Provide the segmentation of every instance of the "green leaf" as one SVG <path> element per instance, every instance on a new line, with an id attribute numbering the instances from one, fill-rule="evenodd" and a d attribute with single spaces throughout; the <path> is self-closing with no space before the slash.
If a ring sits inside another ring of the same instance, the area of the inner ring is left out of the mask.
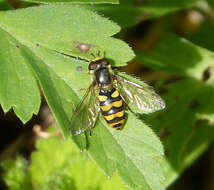
<path id="1" fill-rule="evenodd" d="M 39 91 L 36 85 L 36 81 L 34 77 L 33 73 L 37 73 L 38 80 L 44 80 L 48 92 L 55 85 L 58 89 L 57 84 L 51 86 L 50 76 L 55 79 L 56 77 L 45 72 L 42 67 L 47 67 L 44 65 L 40 65 L 36 67 L 36 65 L 32 64 L 32 60 L 40 61 L 36 54 L 36 50 L 42 47 L 50 51 L 57 56 L 61 56 L 58 52 L 67 53 L 74 56 L 81 56 L 89 59 L 92 51 L 95 55 L 100 50 L 105 49 L 105 55 L 109 58 L 115 58 L 115 65 L 124 65 L 124 62 L 127 61 L 133 57 L 133 53 L 127 44 L 119 40 L 111 38 L 110 36 L 119 31 L 119 27 L 110 21 L 99 16 L 90 11 L 81 8 L 76 6 L 45 6 L 45 7 L 22 9 L 22 10 L 2 12 L 0 14 L 0 29 L 1 35 L 0 39 L 1 45 L 0 59 L 2 64 L 1 76 L 0 101 L 5 111 L 7 111 L 12 107 L 21 120 L 25 122 L 29 120 L 33 113 L 38 113 L 40 102 Z M 78 50 L 77 44 L 83 43 L 90 44 L 93 40 L 95 44 L 99 44 L 99 49 L 97 45 L 91 45 L 91 50 L 87 53 L 83 53 Z M 59 118 L 68 122 L 69 118 L 65 119 L 62 112 L 57 111 L 60 116 Z M 54 96 L 55 93 L 52 89 L 52 94 L 49 96 Z M 72 75 L 72 70 L 70 70 L 68 75 Z M 111 48 L 118 50 L 113 52 Z M 58 102 L 59 107 L 56 109 L 60 110 L 60 105 Z M 55 57 L 51 62 L 51 63 L 55 61 Z M 46 84 L 48 80 L 50 83 Z M 87 33 L 85 32 L 87 28 Z M 57 97 L 55 101 L 57 102 Z"/>
<path id="2" fill-rule="evenodd" d="M 183 76 L 190 76 L 194 78 L 201 79 L 203 78 L 204 71 L 209 67 L 213 65 L 213 61 L 214 55 L 213 53 L 205 49 L 193 44 L 187 40 L 183 38 L 178 37 L 172 34 L 165 34 L 158 43 L 155 48 L 150 51 L 146 52 L 138 51 L 137 54 L 137 60 L 142 62 L 145 65 L 154 69 L 158 69 L 178 75 Z"/>
<path id="3" fill-rule="evenodd" d="M 91 53 L 97 54 L 100 50 L 106 58 L 114 60 L 117 66 L 122 65 L 126 62 L 132 59 L 134 55 L 132 51 L 128 46 L 128 45 L 121 41 L 110 37 L 120 31 L 120 27 L 107 19 L 101 17 L 93 12 L 79 6 L 72 5 L 62 6 L 52 5 L 54 6 L 46 6 L 23 9 L 15 11 L 1 12 L 0 15 L 0 27 L 12 35 L 20 42 L 28 47 L 33 48 L 36 46 L 41 46 L 63 53 L 84 58 L 88 60 L 92 60 Z M 89 50 L 88 52 L 79 51 L 79 44 L 88 44 Z"/>
<path id="4" fill-rule="evenodd" d="M 162 165 L 165 169 L 166 183 L 168 185 L 178 177 L 183 170 L 190 165 L 194 161 L 206 150 L 208 146 L 214 139 L 214 119 L 213 108 L 214 102 L 213 98 L 214 94 L 214 90 L 213 81 L 207 82 L 201 82 L 194 79 L 187 79 L 178 82 L 174 84 L 169 85 L 164 89 L 167 93 L 164 97 L 167 106 L 166 110 L 160 113 L 152 115 L 147 117 L 146 121 L 150 123 L 153 126 L 155 126 L 155 130 L 159 135 L 162 139 L 166 149 L 166 158 Z"/>
<path id="5" fill-rule="evenodd" d="M 186 168 L 196 160 L 208 147 L 214 139 L 214 123 L 213 104 L 214 88 L 213 83 L 214 79 L 213 70 L 213 53 L 192 43 L 187 40 L 171 34 L 165 34 L 161 39 L 157 46 L 149 52 L 137 52 L 137 59 L 143 62 L 146 66 L 182 76 L 192 77 L 191 79 L 187 79 L 176 82 L 162 88 L 164 95 L 164 99 L 166 103 L 166 107 L 165 111 L 155 114 L 146 117 L 146 122 L 150 123 L 161 138 L 164 144 L 166 151 L 166 155 L 161 165 L 164 169 L 166 178 L 165 185 L 167 186 L 173 182 L 181 173 Z"/>
<path id="6" fill-rule="evenodd" d="M 120 134 L 107 126 L 108 130 L 98 121 L 93 131 L 93 136 L 88 138 L 87 142 L 83 142 L 84 134 L 74 137 L 81 143 L 80 147 L 87 146 L 89 152 L 92 157 L 108 176 L 111 176 L 116 169 L 119 169 L 119 174 L 131 188 L 136 189 L 143 186 L 147 187 L 151 186 L 154 190 L 157 185 L 161 189 L 160 181 L 163 177 L 161 174 L 161 169 L 159 166 L 159 160 L 161 159 L 163 152 L 161 144 L 150 129 L 129 113 L 125 129 Z M 71 95 L 73 92 L 83 94 L 80 89 L 81 88 L 88 87 L 90 79 L 84 72 L 87 68 L 84 62 L 63 56 L 58 56 L 56 52 L 46 50 L 40 47 L 36 53 L 48 66 L 48 69 L 43 68 L 44 75 L 49 75 L 53 73 L 57 73 L 57 80 L 53 78 L 53 80 L 59 81 L 58 77 L 64 79 L 60 86 L 57 82 L 57 86 L 53 97 L 52 93 L 53 87 L 49 89 L 45 87 L 47 83 L 52 86 L 52 84 L 45 79 L 41 81 L 41 85 L 52 110 L 61 126 L 65 131 L 69 129 L 69 116 L 72 112 L 72 106 L 71 101 L 75 102 Z M 130 180 L 126 173 L 137 177 L 142 180 Z M 84 71 L 80 72 L 74 68 L 82 66 L 83 70 Z M 155 182 L 150 179 L 150 175 L 153 175 Z M 34 65 L 38 64 L 37 61 L 31 63 Z M 70 74 L 69 70 L 73 70 L 73 75 Z M 133 149 L 133 144 L 135 144 L 136 149 Z M 135 137 L 138 133 L 139 138 Z M 145 168 L 144 162 L 147 163 Z M 82 81 L 81 85 L 78 81 Z M 58 105 L 61 101 L 62 105 Z M 62 61 L 64 66 L 62 68 Z M 43 72 L 42 70 L 37 73 Z M 72 61 L 75 64 L 71 64 Z M 76 101 L 77 104 L 80 101 Z M 75 79 L 76 83 L 73 82 Z"/>
<path id="7" fill-rule="evenodd" d="M 69 3 L 84 4 L 104 4 L 102 3 L 118 4 L 119 2 L 119 0 L 23 0 L 29 2 L 42 3 L 49 4 L 64 3 Z"/>
<path id="8" fill-rule="evenodd" d="M 1 48 L 0 55 L 0 84 L 1 82 L 0 89 L 0 102 L 4 111 L 6 112 L 12 108 L 20 119 L 24 122 L 28 121 L 32 116 L 32 114 L 37 114 L 39 110 L 40 104 L 40 93 L 32 70 L 30 66 L 25 58 L 22 54 L 22 49 L 20 49 L 21 44 L 4 31 L 0 29 L 0 50 Z"/>
<path id="9" fill-rule="evenodd" d="M 122 65 L 133 57 L 133 53 L 127 44 L 110 36 L 118 32 L 119 28 L 117 25 L 97 15 L 92 12 L 77 6 L 43 6 L 45 7 L 30 8 L 16 11 L 0 13 L 0 27 L 18 41 L 21 42 L 20 49 L 31 67 L 37 78 L 48 103 L 58 123 L 62 129 L 67 138 L 70 134 L 70 118 L 76 106 L 79 102 L 79 97 L 83 96 L 84 92 L 83 88 L 88 88 L 92 81 L 92 77 L 86 74 L 88 64 L 87 62 L 60 54 L 65 53 L 74 56 L 79 56 L 86 59 L 90 59 L 90 53 L 96 53 L 99 49 L 104 53 L 106 58 L 113 60 L 116 66 Z M 163 148 L 157 136 L 144 124 L 134 116 L 128 113 L 128 119 L 124 130 L 118 132 L 108 127 L 105 121 L 98 121 L 93 131 L 94 133 L 92 137 L 83 135 L 72 137 L 81 149 L 87 148 L 90 155 L 109 177 L 117 170 L 124 181 L 132 189 L 136 190 L 144 188 L 154 190 L 158 189 L 160 190 L 164 189 L 162 183 L 164 179 L 160 165 L 163 154 Z M 92 45 L 90 51 L 83 53 L 76 46 L 81 43 Z M 60 170 L 57 171 L 61 177 Z"/>

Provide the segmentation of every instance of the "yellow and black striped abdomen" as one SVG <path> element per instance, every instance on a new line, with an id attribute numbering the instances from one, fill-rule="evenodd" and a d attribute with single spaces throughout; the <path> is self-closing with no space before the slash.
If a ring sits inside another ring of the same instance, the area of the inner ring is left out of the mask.
<path id="1" fill-rule="evenodd" d="M 122 126 L 125 121 L 124 103 L 117 89 L 113 88 L 112 89 L 108 91 L 100 90 L 98 98 L 99 98 L 101 112 L 108 124 L 109 125 L 114 128 L 118 130 L 121 129 Z"/>

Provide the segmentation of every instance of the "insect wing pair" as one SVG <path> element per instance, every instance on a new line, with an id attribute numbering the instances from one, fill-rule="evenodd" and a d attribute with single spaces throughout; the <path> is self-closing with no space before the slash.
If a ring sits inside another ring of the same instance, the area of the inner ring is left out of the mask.
<path id="1" fill-rule="evenodd" d="M 154 91 L 150 86 L 143 82 L 139 81 L 134 78 L 117 71 L 115 76 L 113 75 L 115 81 L 114 83 L 115 87 L 120 93 L 125 103 L 133 112 L 144 113 L 151 113 L 165 108 L 165 104 L 163 100 Z M 74 136 L 80 134 L 88 129 L 92 130 L 98 117 L 100 112 L 99 102 L 97 94 L 97 88 L 92 83 L 88 89 L 79 105 L 77 107 L 72 117 L 71 122 L 71 131 Z"/>

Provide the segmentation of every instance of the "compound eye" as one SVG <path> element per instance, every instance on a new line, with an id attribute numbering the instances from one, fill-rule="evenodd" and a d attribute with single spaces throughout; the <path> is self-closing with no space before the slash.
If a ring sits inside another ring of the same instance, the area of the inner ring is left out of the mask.
<path id="1" fill-rule="evenodd" d="M 106 59 L 102 59 L 102 65 L 104 66 L 108 66 L 110 64 L 108 60 Z"/>
<path id="2" fill-rule="evenodd" d="M 89 70 L 95 70 L 97 67 L 97 63 L 93 62 L 91 62 L 88 67 Z"/>

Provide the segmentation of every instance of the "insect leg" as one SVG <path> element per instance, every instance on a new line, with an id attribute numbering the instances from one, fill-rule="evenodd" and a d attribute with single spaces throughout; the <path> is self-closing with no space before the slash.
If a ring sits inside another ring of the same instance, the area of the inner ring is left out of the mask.
<path id="1" fill-rule="evenodd" d="M 89 135 L 92 136 L 93 132 L 91 126 L 89 129 Z"/>

